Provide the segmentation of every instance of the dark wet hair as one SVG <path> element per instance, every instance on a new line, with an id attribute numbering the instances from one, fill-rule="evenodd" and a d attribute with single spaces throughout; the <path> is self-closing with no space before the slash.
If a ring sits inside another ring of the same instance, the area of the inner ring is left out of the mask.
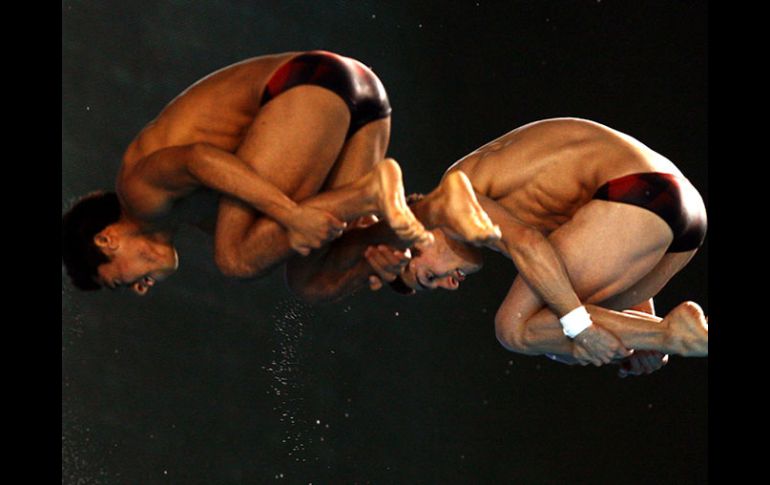
<path id="1" fill-rule="evenodd" d="M 110 260 L 94 243 L 94 236 L 110 224 L 116 222 L 120 218 L 121 210 L 117 196 L 115 192 L 96 191 L 81 197 L 62 217 L 62 259 L 71 280 L 76 287 L 82 290 L 98 290 L 102 286 L 95 281 L 98 266 Z"/>

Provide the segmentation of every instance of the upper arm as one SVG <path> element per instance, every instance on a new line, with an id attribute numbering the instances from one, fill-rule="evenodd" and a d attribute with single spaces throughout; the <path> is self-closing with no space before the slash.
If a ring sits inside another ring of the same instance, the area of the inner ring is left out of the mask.
<path id="1" fill-rule="evenodd" d="M 542 237 L 541 233 L 535 229 L 529 226 L 524 224 L 517 219 L 505 208 L 492 199 L 477 193 L 477 197 L 483 208 L 486 211 L 493 223 L 499 226 L 501 231 L 501 239 L 488 245 L 489 248 L 503 253 L 513 258 L 512 251 L 516 251 L 519 248 L 526 248 L 532 242 L 533 238 Z"/>
<path id="2" fill-rule="evenodd" d="M 149 219 L 163 215 L 169 210 L 173 201 L 187 195 L 200 185 L 187 169 L 189 161 L 197 156 L 200 149 L 195 145 L 183 145 L 170 147 L 158 150 L 137 161 L 130 166 L 124 166 L 118 178 L 117 191 L 126 209 L 136 216 L 142 218 Z"/>

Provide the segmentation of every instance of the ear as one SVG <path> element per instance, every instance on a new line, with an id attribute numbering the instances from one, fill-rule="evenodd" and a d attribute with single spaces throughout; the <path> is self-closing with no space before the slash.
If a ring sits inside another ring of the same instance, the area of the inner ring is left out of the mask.
<path id="1" fill-rule="evenodd" d="M 96 246 L 103 250 L 115 251 L 119 247 L 119 243 L 117 235 L 108 227 L 95 235 L 93 239 Z"/>

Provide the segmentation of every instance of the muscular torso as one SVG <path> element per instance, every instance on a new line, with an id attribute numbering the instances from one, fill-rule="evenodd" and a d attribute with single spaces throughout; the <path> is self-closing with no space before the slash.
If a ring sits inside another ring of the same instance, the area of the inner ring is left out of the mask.
<path id="1" fill-rule="evenodd" d="M 228 152 L 235 152 L 258 113 L 263 90 L 272 73 L 284 62 L 299 53 L 289 52 L 280 54 L 251 58 L 216 71 L 193 84 L 172 100 L 155 119 L 148 123 L 128 146 L 122 159 L 121 174 L 129 173 L 134 164 L 151 153 L 164 148 L 201 143 L 209 144 Z M 207 189 L 201 189 L 177 201 L 169 214 L 153 224 L 172 227 L 181 222 L 192 223 L 208 231 L 213 228 L 213 223 L 216 216 L 217 196 Z M 122 178 L 118 176 L 118 194 Z"/>
<path id="2" fill-rule="evenodd" d="M 461 169 L 470 178 L 475 190 L 506 208 L 510 214 L 524 223 L 537 228 L 546 235 L 570 219 L 579 208 L 591 200 L 597 188 L 609 180 L 632 173 L 657 171 L 681 175 L 678 169 L 668 160 L 631 137 L 594 122 L 573 118 L 559 118 L 535 122 L 516 129 L 483 146 L 455 163 L 448 171 Z"/>

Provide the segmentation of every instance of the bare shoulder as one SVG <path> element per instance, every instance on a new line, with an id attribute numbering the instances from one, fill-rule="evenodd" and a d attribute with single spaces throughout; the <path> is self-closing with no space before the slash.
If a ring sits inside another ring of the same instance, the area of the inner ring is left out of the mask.
<path id="1" fill-rule="evenodd" d="M 116 192 L 123 208 L 127 215 L 138 221 L 151 222 L 166 214 L 170 208 L 171 198 L 161 190 L 149 184 L 141 177 L 137 176 L 133 170 L 129 171 L 121 169 L 116 181 Z"/>
<path id="2" fill-rule="evenodd" d="M 259 99 L 262 89 L 272 73 L 286 60 L 298 54 L 296 51 L 247 58 L 220 68 L 200 78 L 185 88 L 165 105 L 131 142 L 124 153 L 123 164 L 130 164 L 158 150 L 168 146 L 201 142 L 210 143 L 228 150 L 238 143 L 243 127 L 251 122 L 259 107 Z"/>

